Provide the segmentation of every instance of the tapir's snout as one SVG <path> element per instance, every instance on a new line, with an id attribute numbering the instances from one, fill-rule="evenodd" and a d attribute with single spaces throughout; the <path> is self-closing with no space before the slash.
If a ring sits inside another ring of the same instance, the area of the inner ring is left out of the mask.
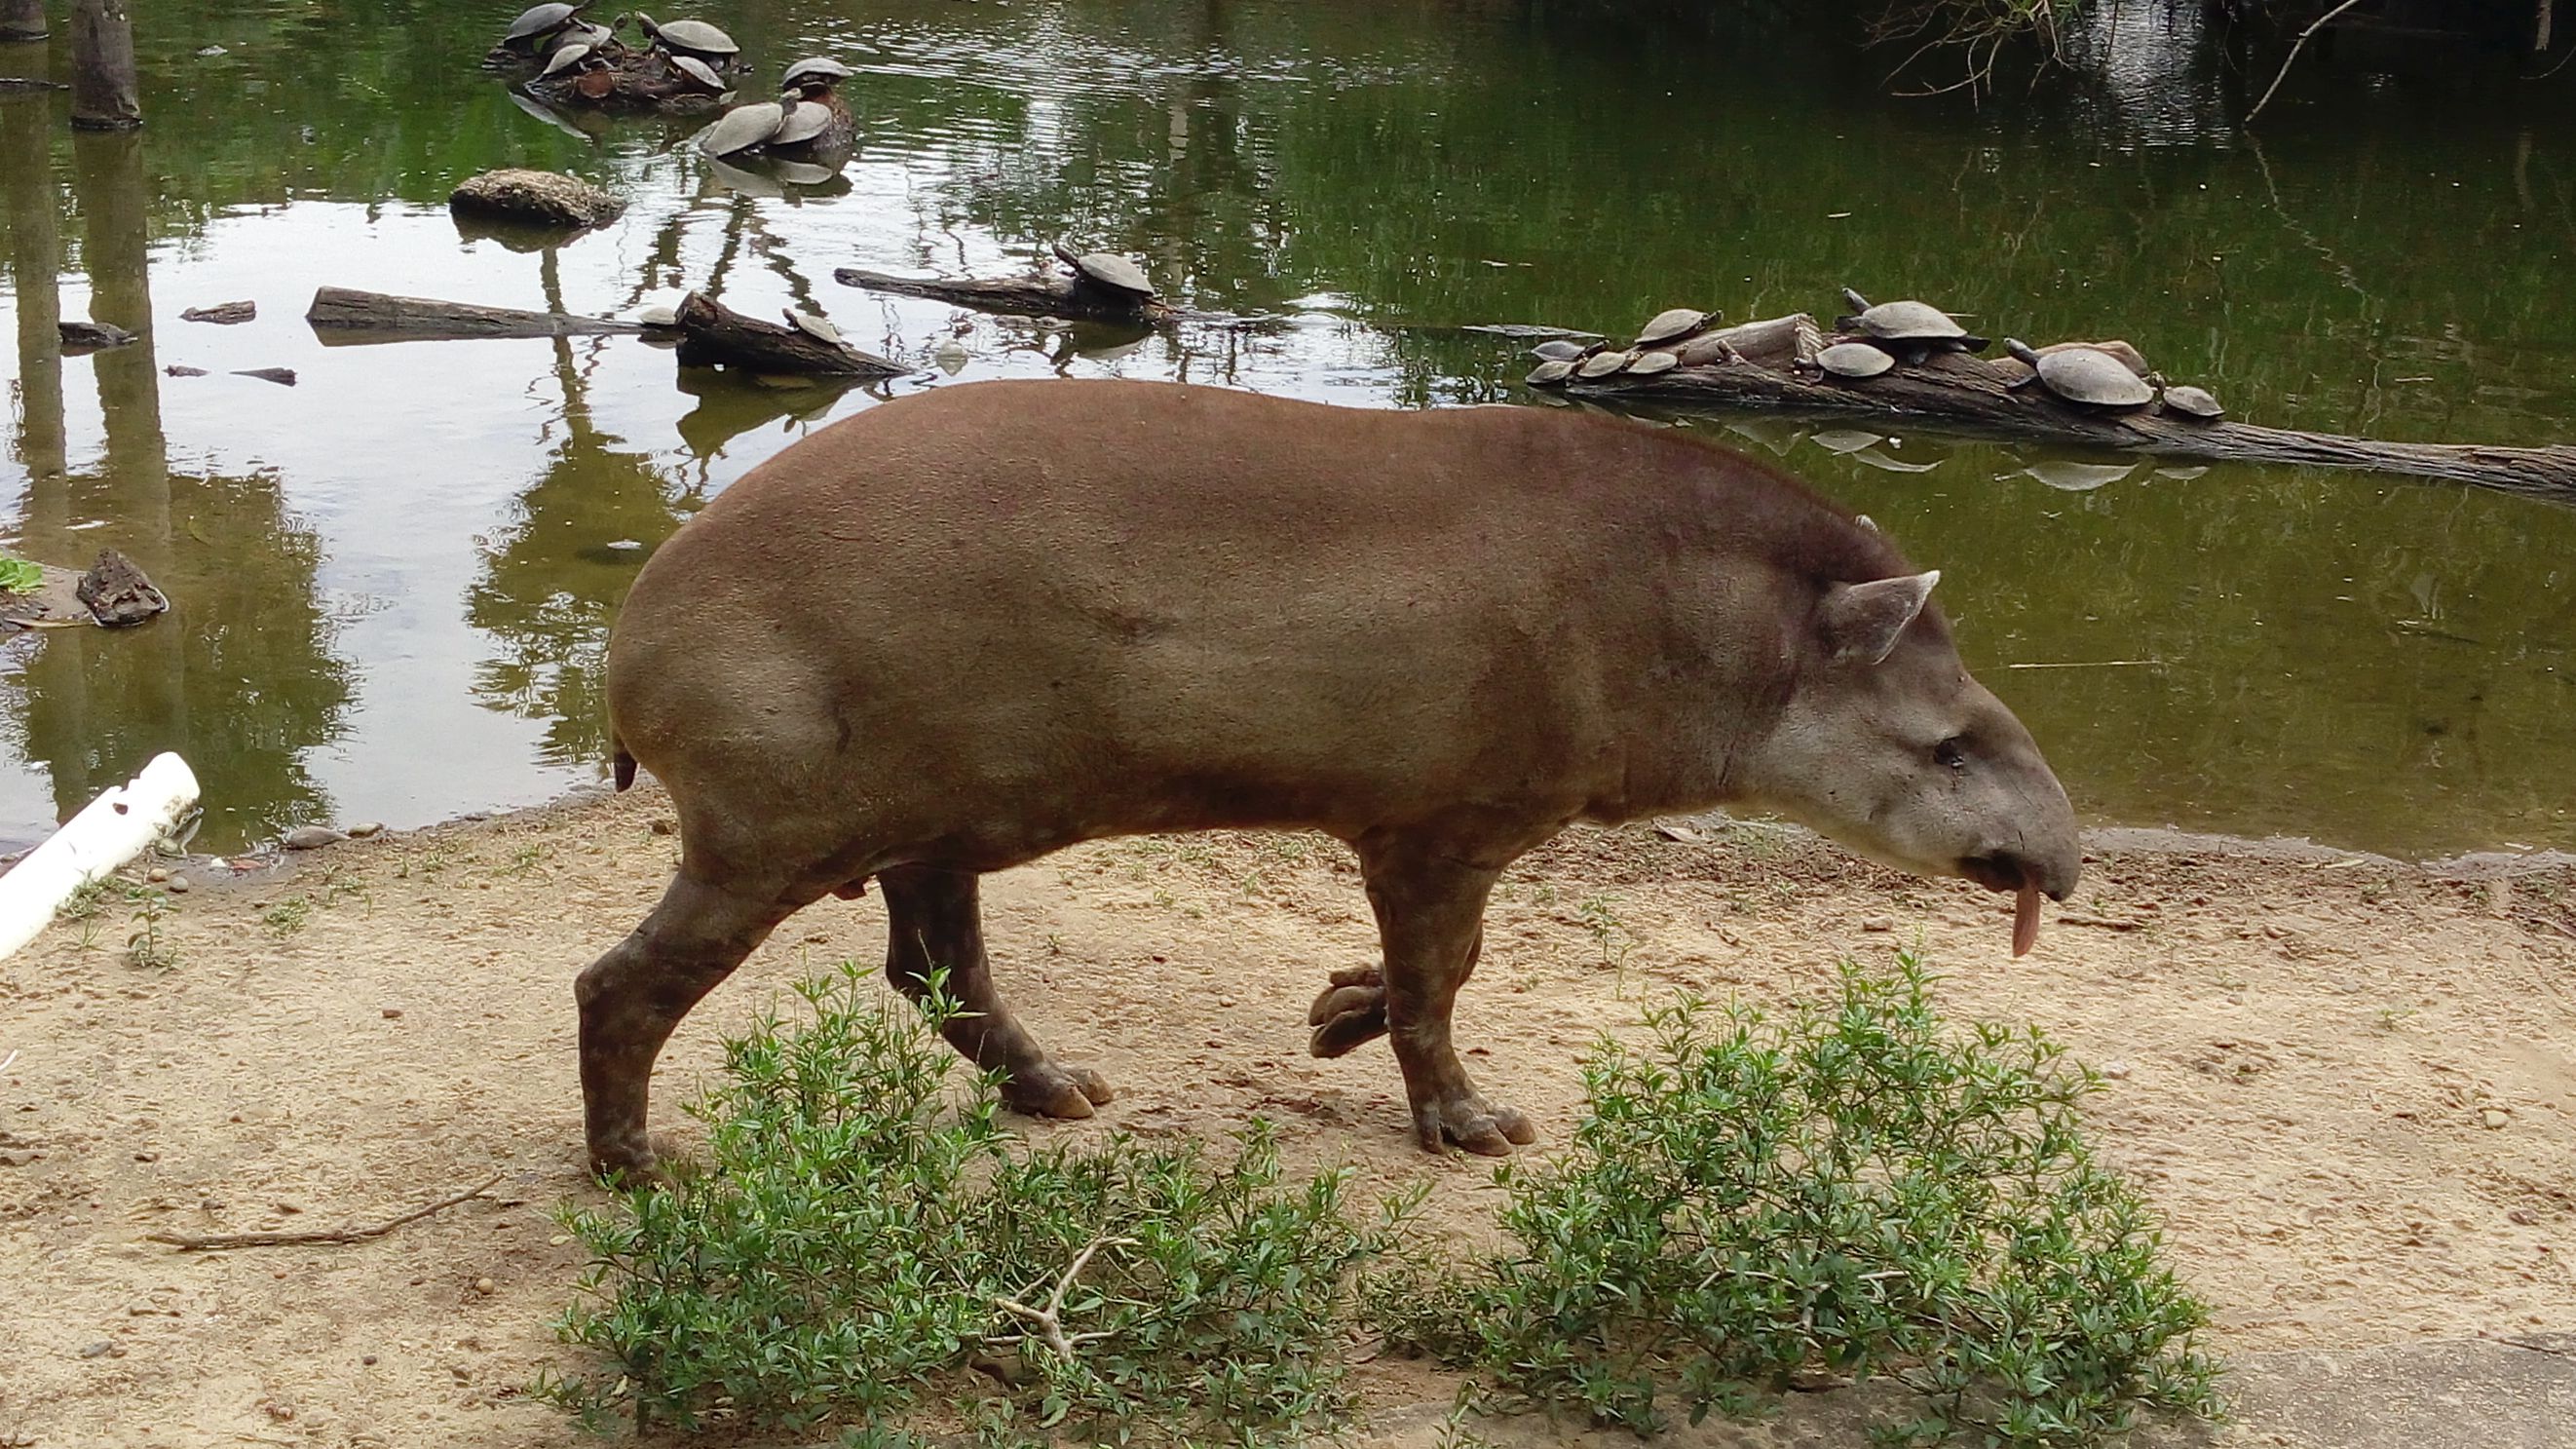
<path id="1" fill-rule="evenodd" d="M 1961 859 L 1956 873 L 1996 892 L 2018 892 L 2027 887 L 2034 888 L 2050 899 L 2062 903 L 2072 895 L 2080 876 L 2081 852 L 2070 848 L 2040 852 L 2002 849 Z"/>

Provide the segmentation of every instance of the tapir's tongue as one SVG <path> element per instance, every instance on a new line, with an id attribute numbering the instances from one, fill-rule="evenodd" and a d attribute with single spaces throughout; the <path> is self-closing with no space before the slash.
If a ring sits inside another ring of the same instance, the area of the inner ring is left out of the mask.
<path id="1" fill-rule="evenodd" d="M 2026 880 L 2018 892 L 2014 917 L 2012 952 L 2015 957 L 2024 956 L 2032 950 L 2039 935 L 2041 894 L 2037 885 Z"/>

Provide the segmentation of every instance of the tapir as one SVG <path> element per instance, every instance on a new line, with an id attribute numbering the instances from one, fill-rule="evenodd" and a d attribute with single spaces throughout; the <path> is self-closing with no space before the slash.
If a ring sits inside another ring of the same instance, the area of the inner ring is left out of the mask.
<path id="1" fill-rule="evenodd" d="M 617 785 L 646 769 L 669 790 L 681 849 L 675 878 L 645 922 L 578 976 L 579 1064 L 593 1169 L 649 1181 L 648 1078 L 669 1033 L 786 917 L 823 897 L 879 888 L 890 923 L 887 976 L 916 997 L 935 971 L 967 1011 L 945 1027 L 956 1050 L 1003 1075 L 1006 1104 L 1033 1115 L 1083 1118 L 1112 1095 L 1098 1073 L 1049 1054 L 1002 1001 L 980 924 L 979 879 L 1089 839 L 1222 828 L 1320 830 L 1354 850 L 1383 947 L 1378 969 L 1334 977 L 1313 1010 L 1311 1049 L 1325 1056 L 1389 1035 L 1420 1145 L 1501 1154 L 1535 1139 L 1526 1116 L 1479 1093 L 1451 1043 L 1452 1003 L 1478 960 L 1488 893 L 1513 860 L 1568 826 L 1727 808 L 1788 817 L 1878 862 L 2016 894 L 2015 951 L 2033 944 L 2041 896 L 2066 898 L 2082 860 L 2070 802 L 2023 724 L 1964 668 L 1932 588 L 1881 531 L 1771 466 L 1670 429 L 1551 408 L 1360 410 L 1186 384 L 1045 380 L 945 386 L 820 428 L 735 482 L 649 558 L 613 626 L 605 680 Z"/>

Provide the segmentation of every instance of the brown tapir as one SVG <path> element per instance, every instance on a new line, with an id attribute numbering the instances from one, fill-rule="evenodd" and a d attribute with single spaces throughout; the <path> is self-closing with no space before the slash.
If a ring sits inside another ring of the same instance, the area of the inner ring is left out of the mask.
<path id="1" fill-rule="evenodd" d="M 1669 430 L 1534 407 L 1368 412 L 1178 384 L 1042 381 L 949 386 L 832 424 L 748 474 L 669 540 L 642 570 L 612 635 L 606 681 L 620 785 L 641 765 L 666 784 L 677 812 L 682 863 L 658 908 L 579 978 L 580 1059 L 591 1160 L 605 1171 L 648 1175 L 647 1083 L 674 1025 L 787 915 L 876 878 L 891 921 L 888 976 L 915 994 L 935 967 L 970 1012 L 947 1033 L 961 1053 L 1007 1073 L 1010 1105 L 1045 1116 L 1084 1117 L 1110 1094 L 1097 1073 L 1051 1058 L 1006 1008 L 990 977 L 979 919 L 978 877 L 1098 837 L 1217 828 L 1320 829 L 1355 848 L 1382 937 L 1383 976 L 1338 981 L 1317 1003 L 1319 1055 L 1390 1030 L 1420 1143 L 1502 1153 L 1534 1136 L 1523 1115 L 1478 1094 L 1450 1044 L 1451 1003 L 1477 961 L 1487 893 L 1507 864 L 1567 826 L 1731 806 L 1778 812 L 1885 863 L 2019 893 L 2016 949 L 2035 934 L 2039 893 L 2063 900 L 2079 876 L 2077 833 L 2066 797 L 2021 723 L 1965 671 L 1921 574 L 1877 531 L 1771 467 Z"/>

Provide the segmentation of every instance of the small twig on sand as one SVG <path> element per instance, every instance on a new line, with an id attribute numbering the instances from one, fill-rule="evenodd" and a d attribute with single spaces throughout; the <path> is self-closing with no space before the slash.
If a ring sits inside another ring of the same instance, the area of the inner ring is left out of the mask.
<path id="1" fill-rule="evenodd" d="M 2113 659 L 2089 661 L 2061 661 L 2009 662 L 2003 667 L 2014 670 L 2067 669 L 2125 667 L 2160 667 L 2167 662 L 2160 659 Z"/>
<path id="2" fill-rule="evenodd" d="M 2340 4 L 2325 13 L 2300 32 L 2271 83 L 2246 117 L 2246 124 L 2250 125 L 2264 110 L 2286 76 L 2306 43 L 2316 32 L 2359 4 L 2361 0 L 2343 0 Z"/>
<path id="3" fill-rule="evenodd" d="M 0 1072 L 5 1072 L 16 1062 L 20 1054 L 18 1050 L 13 1049 L 4 1057 L 0 1057 Z"/>
<path id="4" fill-rule="evenodd" d="M 2055 919 L 2058 924 L 2123 932 L 2143 929 L 2148 923 L 2143 920 L 2093 916 L 2061 912 Z"/>
<path id="5" fill-rule="evenodd" d="M 200 1236 L 160 1233 L 146 1234 L 147 1240 L 171 1245 L 183 1252 L 212 1251 L 258 1247 L 355 1243 L 383 1236 L 404 1225 L 480 1196 L 501 1181 L 504 1174 L 497 1172 L 483 1182 L 428 1205 L 377 1224 L 329 1230 L 290 1232 L 262 1232 Z"/>
<path id="6" fill-rule="evenodd" d="M 1044 1309 L 1034 1308 L 1009 1297 L 995 1296 L 994 1306 L 1033 1325 L 1039 1337 L 1067 1363 L 1075 1361 L 1077 1345 L 1111 1336 L 1105 1332 L 1066 1334 L 1059 1315 L 1068 1292 L 1094 1254 L 1104 1246 L 1131 1244 L 1132 1240 L 1101 1237 L 1095 1239 L 1078 1252 L 1056 1282 Z M 985 1339 L 986 1345 L 998 1347 L 1023 1341 L 1024 1335 Z"/>

